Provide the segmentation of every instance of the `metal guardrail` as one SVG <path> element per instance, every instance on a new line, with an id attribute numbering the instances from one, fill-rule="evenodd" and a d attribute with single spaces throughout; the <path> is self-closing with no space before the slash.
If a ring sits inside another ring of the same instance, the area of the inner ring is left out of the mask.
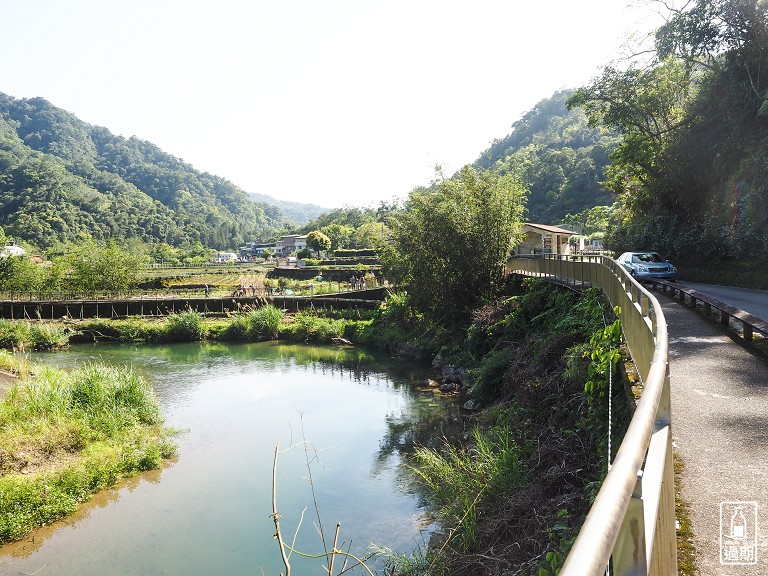
<path id="1" fill-rule="evenodd" d="M 596 285 L 602 288 L 612 306 L 620 306 L 623 334 L 643 385 L 643 391 L 628 429 L 560 574 L 564 576 L 584 575 L 603 576 L 609 566 L 613 575 L 673 575 L 677 573 L 673 459 L 672 454 L 668 338 L 666 322 L 657 299 L 612 259 L 600 256 L 573 257 L 545 255 L 534 257 L 513 257 L 508 261 L 507 270 L 575 285 Z"/>

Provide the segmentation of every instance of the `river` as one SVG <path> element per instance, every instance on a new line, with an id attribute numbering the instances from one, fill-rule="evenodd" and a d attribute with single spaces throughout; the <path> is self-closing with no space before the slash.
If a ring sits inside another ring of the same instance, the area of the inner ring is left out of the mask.
<path id="1" fill-rule="evenodd" d="M 129 366 L 144 375 L 156 391 L 168 426 L 180 429 L 178 457 L 162 469 L 128 481 L 97 496 L 75 516 L 39 530 L 21 542 L 0 547 L 0 574 L 79 575 L 277 575 L 283 568 L 271 518 L 273 457 L 276 444 L 280 444 L 276 490 L 283 534 L 301 553 L 322 553 L 319 523 L 330 546 L 337 521 L 341 523 L 340 540 L 356 554 L 364 554 L 370 542 L 407 552 L 424 543 L 431 528 L 423 512 L 423 502 L 403 464 L 414 440 L 425 442 L 448 433 L 460 421 L 458 403 L 417 386 L 428 374 L 422 367 L 359 350 L 275 343 L 241 344 L 197 343 L 160 346 L 80 345 L 59 353 L 34 355 L 31 360 L 66 367 L 94 361 Z M 322 574 L 323 559 L 305 559 L 296 554 L 290 559 L 294 574 Z"/>

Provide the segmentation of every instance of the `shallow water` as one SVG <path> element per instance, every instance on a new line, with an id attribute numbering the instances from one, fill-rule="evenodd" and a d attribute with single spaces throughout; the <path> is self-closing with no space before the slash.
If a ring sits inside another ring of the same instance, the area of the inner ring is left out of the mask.
<path id="1" fill-rule="evenodd" d="M 31 359 L 67 367 L 90 361 L 127 365 L 146 376 L 155 388 L 168 425 L 186 430 L 178 438 L 179 456 L 167 466 L 98 495 L 81 513 L 33 534 L 22 542 L 0 548 L 0 574 L 115 575 L 277 574 L 283 570 L 272 521 L 272 470 L 275 447 L 279 443 L 277 498 L 284 538 L 291 541 L 296 533 L 296 550 L 314 555 L 323 552 L 312 494 L 313 486 L 323 531 L 330 546 L 337 521 L 341 522 L 340 541 L 351 543 L 354 554 L 364 554 L 370 542 L 407 552 L 424 541 L 429 531 L 418 495 L 402 462 L 414 439 L 438 438 L 458 421 L 458 404 L 415 385 L 428 374 L 420 367 L 354 350 L 269 343 L 232 345 L 199 343 L 167 346 L 89 345 Z M 293 574 L 322 574 L 323 560 L 309 560 L 292 555 Z"/>

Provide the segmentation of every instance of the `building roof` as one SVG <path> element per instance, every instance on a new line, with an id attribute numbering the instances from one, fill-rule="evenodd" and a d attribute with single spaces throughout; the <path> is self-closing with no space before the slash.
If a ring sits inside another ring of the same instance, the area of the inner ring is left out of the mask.
<path id="1" fill-rule="evenodd" d="M 539 224 L 531 223 L 525 223 L 525 226 L 546 232 L 552 234 L 569 235 L 573 235 L 578 233 L 573 231 L 572 231 L 561 228 L 555 226 Z"/>

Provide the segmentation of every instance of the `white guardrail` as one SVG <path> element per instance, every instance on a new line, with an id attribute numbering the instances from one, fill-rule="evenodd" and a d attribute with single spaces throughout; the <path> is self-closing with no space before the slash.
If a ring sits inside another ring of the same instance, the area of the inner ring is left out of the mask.
<path id="1" fill-rule="evenodd" d="M 673 575 L 677 573 L 673 459 L 672 449 L 667 325 L 658 301 L 613 260 L 602 256 L 575 257 L 544 255 L 532 257 L 515 256 L 508 260 L 507 272 L 547 278 L 574 285 L 593 284 L 601 287 L 612 306 L 620 306 L 623 334 L 643 385 L 643 392 L 624 438 L 564 565 L 560 576 L 588 575 L 604 576 L 608 567 L 612 575 Z"/>

